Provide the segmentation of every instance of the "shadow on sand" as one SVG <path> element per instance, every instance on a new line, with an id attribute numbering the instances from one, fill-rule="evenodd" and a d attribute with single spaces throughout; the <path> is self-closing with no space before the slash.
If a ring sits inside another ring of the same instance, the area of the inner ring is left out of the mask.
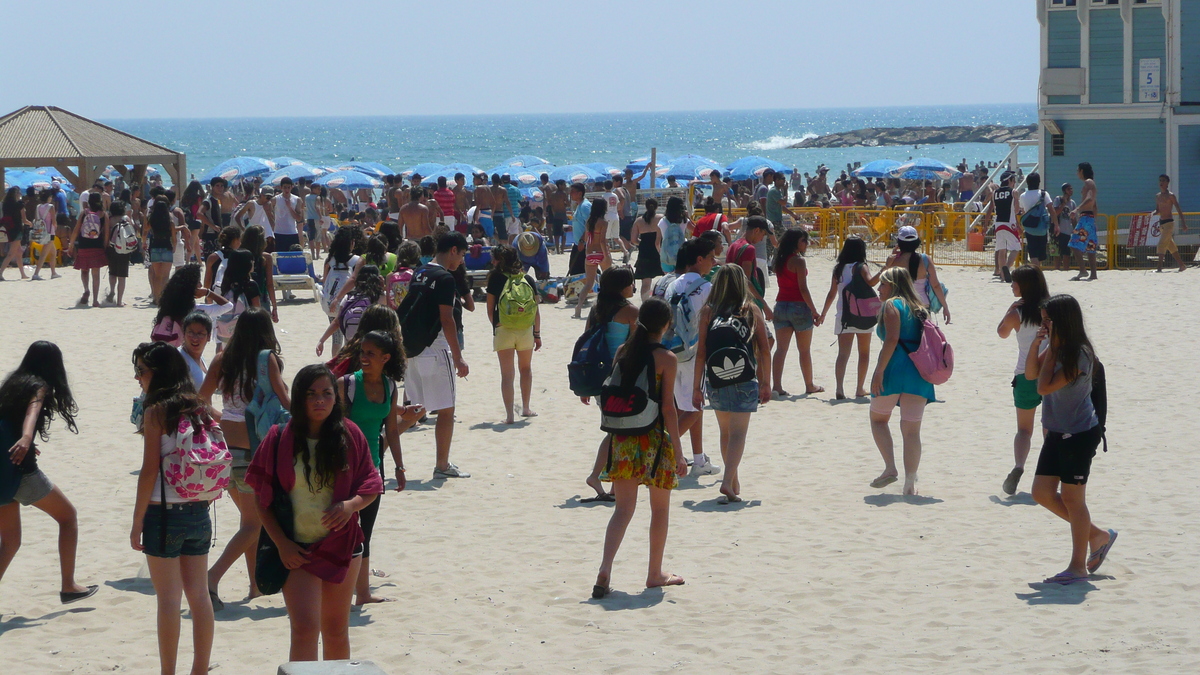
<path id="1" fill-rule="evenodd" d="M 614 590 L 601 600 L 591 599 L 584 600 L 580 604 L 600 606 L 607 611 L 616 611 L 642 609 L 655 606 L 663 602 L 665 598 L 664 588 L 647 588 L 638 594 L 630 594 L 622 591 Z"/>
<path id="2" fill-rule="evenodd" d="M 880 507 L 884 507 L 892 504 L 903 503 L 914 505 L 928 505 L 941 503 L 945 500 L 923 495 L 880 494 L 868 495 L 864 497 L 864 502 L 869 505 Z"/>

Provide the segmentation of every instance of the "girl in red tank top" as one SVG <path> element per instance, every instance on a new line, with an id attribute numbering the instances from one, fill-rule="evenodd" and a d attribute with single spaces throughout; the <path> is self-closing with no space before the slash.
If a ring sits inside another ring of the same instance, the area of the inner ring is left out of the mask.
<path id="1" fill-rule="evenodd" d="M 808 288 L 806 276 L 808 272 L 804 254 L 808 246 L 809 235 L 807 231 L 799 228 L 788 230 L 783 234 L 772 266 L 777 277 L 778 287 L 773 323 L 777 335 L 776 350 L 772 360 L 772 372 L 773 392 L 781 397 L 789 395 L 782 385 L 782 377 L 790 342 L 794 333 L 807 394 L 817 393 L 825 390 L 813 383 L 811 353 L 812 328 L 820 323 L 820 318 Z"/>

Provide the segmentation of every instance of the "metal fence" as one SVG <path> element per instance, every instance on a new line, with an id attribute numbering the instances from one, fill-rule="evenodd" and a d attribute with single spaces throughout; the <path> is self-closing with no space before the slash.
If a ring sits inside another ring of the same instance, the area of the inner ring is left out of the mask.
<path id="1" fill-rule="evenodd" d="M 1111 269 L 1146 269 L 1159 267 L 1160 261 L 1156 243 L 1148 243 L 1134 246 L 1130 239 L 1133 219 L 1147 214 L 1130 214 L 1126 213 L 1110 217 L 1108 225 L 1108 241 L 1116 243 L 1109 247 L 1114 253 L 1109 257 Z M 1193 262 L 1200 247 L 1195 244 L 1178 244 L 1179 252 L 1185 261 Z M 1193 227 L 1200 226 L 1200 213 L 1184 213 L 1186 221 L 1193 223 Z M 1147 233 L 1152 241 L 1156 242 L 1159 234 L 1156 224 Z M 1177 221 L 1176 235 L 1180 234 Z"/>

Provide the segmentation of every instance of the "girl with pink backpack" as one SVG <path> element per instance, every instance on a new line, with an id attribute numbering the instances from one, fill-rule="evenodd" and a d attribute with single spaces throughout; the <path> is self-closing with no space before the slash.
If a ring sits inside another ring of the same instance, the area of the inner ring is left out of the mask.
<path id="1" fill-rule="evenodd" d="M 916 355 L 924 349 L 926 323 L 930 316 L 928 308 L 918 297 L 908 271 L 900 266 L 884 270 L 880 278 L 880 294 L 883 304 L 876 331 L 883 343 L 871 382 L 870 415 L 872 434 L 885 464 L 884 472 L 870 483 L 873 488 L 882 488 L 898 480 L 889 422 L 894 408 L 900 407 L 905 476 L 904 495 L 916 495 L 917 472 L 921 453 L 920 428 L 925 404 L 935 399 L 934 385 L 923 374 L 917 363 Z"/>
<path id="2" fill-rule="evenodd" d="M 214 632 L 214 615 L 207 584 L 207 556 L 213 536 L 208 506 L 229 485 L 231 458 L 213 410 L 203 404 L 196 392 L 182 354 L 167 344 L 160 342 L 138 348 L 134 354 L 135 376 L 145 395 L 143 424 L 144 450 L 129 541 L 135 550 L 145 552 L 158 605 L 157 624 L 162 672 L 174 672 L 179 642 L 181 595 L 187 596 L 193 627 L 193 673 L 208 671 Z"/>

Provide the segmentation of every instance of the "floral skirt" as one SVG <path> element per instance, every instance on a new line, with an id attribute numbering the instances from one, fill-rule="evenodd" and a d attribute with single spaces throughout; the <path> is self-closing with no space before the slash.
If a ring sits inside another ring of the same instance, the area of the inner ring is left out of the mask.
<path id="1" fill-rule="evenodd" d="M 668 434 L 661 422 L 647 434 L 636 436 L 612 436 L 608 463 L 605 471 L 599 478 L 603 481 L 633 479 L 646 486 L 673 490 L 679 482 L 675 471 L 676 460 L 673 447 Z"/>

